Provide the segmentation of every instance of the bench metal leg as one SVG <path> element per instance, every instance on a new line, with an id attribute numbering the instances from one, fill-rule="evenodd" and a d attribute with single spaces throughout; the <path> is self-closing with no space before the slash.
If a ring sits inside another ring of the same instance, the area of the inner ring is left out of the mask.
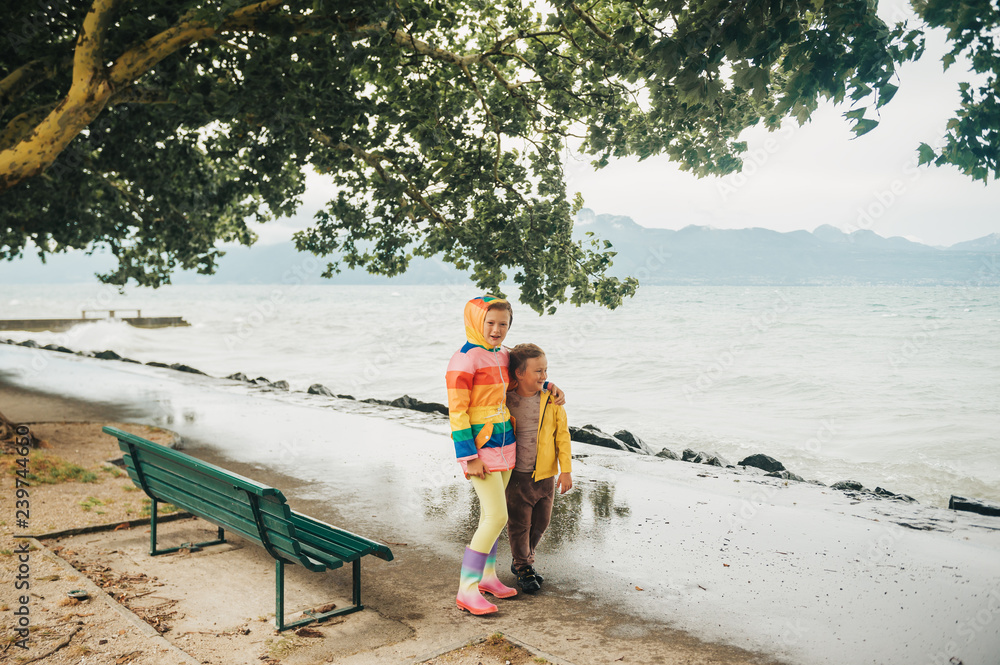
<path id="1" fill-rule="evenodd" d="M 315 622 L 322 621 L 331 617 L 352 613 L 363 609 L 360 593 L 360 560 L 353 561 L 352 580 L 352 594 L 353 606 L 337 609 L 322 613 L 316 613 L 306 609 L 303 613 L 307 618 L 287 624 L 284 621 L 284 561 L 276 559 L 275 573 L 276 585 L 276 599 L 275 622 L 278 632 Z"/>
<path id="2" fill-rule="evenodd" d="M 182 545 L 178 547 L 163 549 L 156 549 L 157 531 L 157 507 L 158 501 L 152 500 L 151 506 L 150 527 L 150 555 L 154 556 L 178 551 L 182 549 L 189 549 L 193 547 L 205 547 L 213 545 L 225 543 L 224 530 L 221 526 L 217 528 L 217 539 L 194 544 L 188 543 Z"/>

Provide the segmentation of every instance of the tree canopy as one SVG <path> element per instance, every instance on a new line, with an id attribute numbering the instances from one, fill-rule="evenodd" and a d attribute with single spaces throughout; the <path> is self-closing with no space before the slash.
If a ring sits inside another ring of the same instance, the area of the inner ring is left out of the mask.
<path id="1" fill-rule="evenodd" d="M 506 278 L 518 283 L 522 301 L 541 312 L 567 300 L 615 306 L 635 290 L 635 282 L 606 276 L 613 254 L 603 243 L 575 243 L 571 220 L 581 201 L 567 193 L 560 159 L 569 143 L 591 156 L 599 168 L 617 157 L 665 155 L 697 175 L 730 173 L 741 167 L 741 131 L 759 124 L 775 130 L 785 118 L 805 122 L 824 98 L 842 102 L 858 136 L 875 127 L 877 109 L 893 98 L 895 66 L 923 53 L 923 27 L 887 26 L 870 0 L 551 0 L 547 5 L 526 0 L 154 0 L 135 4 L 116 0 L 23 0 L 0 9 L 5 32 L 0 45 L 0 257 L 16 258 L 33 245 L 40 254 L 106 246 L 118 259 L 118 268 L 99 278 L 113 284 L 161 285 L 177 267 L 212 273 L 222 241 L 253 242 L 247 219 L 265 221 L 297 210 L 307 169 L 330 175 L 335 185 L 312 227 L 296 235 L 297 248 L 333 258 L 328 273 L 344 265 L 389 275 L 402 273 L 412 256 L 438 256 L 470 272 L 481 287 L 495 291 Z M 956 165 L 975 179 L 998 175 L 997 13 L 988 0 L 914 2 L 928 25 L 948 27 L 954 57 L 967 56 L 987 82 L 963 87 L 962 104 L 939 150 L 920 145 L 921 161 Z"/>

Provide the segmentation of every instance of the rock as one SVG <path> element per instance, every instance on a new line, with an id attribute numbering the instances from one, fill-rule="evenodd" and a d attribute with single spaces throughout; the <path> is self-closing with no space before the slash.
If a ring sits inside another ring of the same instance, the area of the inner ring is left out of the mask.
<path id="1" fill-rule="evenodd" d="M 60 352 L 65 353 L 73 353 L 72 350 L 60 345 L 54 344 L 49 344 L 41 348 L 43 348 L 47 350 Z"/>
<path id="2" fill-rule="evenodd" d="M 675 460 L 679 459 L 679 456 L 675 453 L 664 447 L 659 453 L 656 453 L 656 457 L 668 459 Z"/>
<path id="3" fill-rule="evenodd" d="M 730 467 L 732 466 L 727 459 L 716 453 L 707 456 L 709 457 L 703 462 L 707 464 L 720 467 Z"/>
<path id="4" fill-rule="evenodd" d="M 142 364 L 141 362 L 130 358 L 124 357 L 123 356 L 120 360 L 123 362 L 137 364 Z"/>
<path id="5" fill-rule="evenodd" d="M 706 464 L 714 466 L 723 467 L 729 466 L 729 462 L 723 457 L 717 453 L 709 453 L 701 451 L 696 452 L 691 449 L 685 449 L 682 455 L 682 460 L 693 463 L 702 464 Z"/>
<path id="6" fill-rule="evenodd" d="M 335 397 L 334 393 L 327 388 L 321 384 L 316 383 L 309 386 L 307 392 L 310 394 L 319 395 L 329 397 Z"/>
<path id="7" fill-rule="evenodd" d="M 779 472 L 785 470 L 784 465 L 779 461 L 765 454 L 755 454 L 747 457 L 740 461 L 738 465 L 747 466 L 758 468 L 770 472 Z"/>
<path id="8" fill-rule="evenodd" d="M 583 443 L 629 452 L 633 452 L 624 442 L 611 435 L 603 432 L 596 427 L 588 424 L 581 428 L 569 427 L 571 440 Z"/>
<path id="9" fill-rule="evenodd" d="M 917 503 L 914 498 L 904 494 L 898 494 L 877 486 L 874 492 L 875 494 L 885 498 L 912 503 Z"/>
<path id="10" fill-rule="evenodd" d="M 355 397 L 351 395 L 347 394 L 337 394 L 336 397 L 342 399 L 355 400 Z"/>
<path id="11" fill-rule="evenodd" d="M 639 437 L 626 430 L 622 429 L 614 433 L 614 437 L 623 442 L 634 452 L 642 454 L 651 455 L 653 451 Z"/>
<path id="12" fill-rule="evenodd" d="M 390 405 L 390 400 L 385 400 L 374 398 L 367 398 L 359 401 L 364 403 L 375 404 L 386 406 Z"/>
<path id="13" fill-rule="evenodd" d="M 123 358 L 121 356 L 112 350 L 105 350 L 105 351 L 94 353 L 93 356 L 95 358 L 107 360 L 120 360 Z"/>
<path id="14" fill-rule="evenodd" d="M 851 480 L 846 480 L 837 482 L 829 486 L 833 489 L 851 491 L 865 491 L 866 489 L 860 482 Z"/>
<path id="15" fill-rule="evenodd" d="M 275 382 L 271 383 L 269 387 L 276 390 L 282 390 L 287 391 L 291 388 L 288 382 L 283 380 L 280 380 Z"/>
<path id="16" fill-rule="evenodd" d="M 169 365 L 165 363 L 155 361 L 151 361 L 146 363 L 147 367 L 148 366 L 163 368 L 170 368 L 170 365 Z"/>
<path id="17" fill-rule="evenodd" d="M 783 469 L 779 471 L 773 471 L 765 474 L 766 477 L 773 477 L 800 482 L 806 482 L 804 478 L 798 475 Z"/>
<path id="18" fill-rule="evenodd" d="M 260 376 L 250 382 L 257 385 L 264 386 L 270 385 L 271 382 L 265 377 Z"/>
<path id="19" fill-rule="evenodd" d="M 952 495 L 949 501 L 949 509 L 976 513 L 981 515 L 1000 516 L 1000 504 L 981 499 L 968 498 Z"/>
<path id="20" fill-rule="evenodd" d="M 201 371 L 186 365 L 178 363 L 170 364 L 169 368 L 178 371 L 202 375 L 208 375 Z"/>
<path id="21" fill-rule="evenodd" d="M 33 340 L 28 340 L 16 344 L 28 348 L 39 348 L 39 345 Z"/>
<path id="22" fill-rule="evenodd" d="M 236 372 L 236 373 L 229 375 L 225 378 L 236 381 L 247 382 L 251 382 L 248 376 L 241 372 Z"/>
<path id="23" fill-rule="evenodd" d="M 399 408 L 405 408 L 426 413 L 438 413 L 448 416 L 448 409 L 445 405 L 438 403 L 424 402 L 406 395 L 403 396 L 391 401 L 389 405 Z"/>

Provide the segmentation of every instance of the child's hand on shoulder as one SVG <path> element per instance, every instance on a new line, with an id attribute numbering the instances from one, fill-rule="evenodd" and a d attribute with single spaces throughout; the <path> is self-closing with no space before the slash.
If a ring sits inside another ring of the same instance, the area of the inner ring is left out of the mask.
<path id="1" fill-rule="evenodd" d="M 557 482 L 557 486 L 559 489 L 560 494 L 564 494 L 572 488 L 573 484 L 570 472 L 564 472 L 559 475 Z"/>
<path id="2" fill-rule="evenodd" d="M 566 403 L 566 397 L 564 392 L 560 389 L 553 383 L 549 382 L 548 389 L 552 396 L 554 404 L 558 406 L 564 406 Z"/>

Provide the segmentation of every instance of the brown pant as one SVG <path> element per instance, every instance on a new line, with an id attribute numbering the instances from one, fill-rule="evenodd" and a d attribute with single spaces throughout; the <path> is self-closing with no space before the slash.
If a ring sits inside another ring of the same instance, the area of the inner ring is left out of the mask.
<path id="1" fill-rule="evenodd" d="M 514 470 L 506 489 L 506 499 L 508 511 L 508 535 L 514 568 L 520 568 L 534 563 L 535 549 L 550 522 L 555 492 L 555 476 L 535 482 L 530 472 L 522 472 Z"/>

